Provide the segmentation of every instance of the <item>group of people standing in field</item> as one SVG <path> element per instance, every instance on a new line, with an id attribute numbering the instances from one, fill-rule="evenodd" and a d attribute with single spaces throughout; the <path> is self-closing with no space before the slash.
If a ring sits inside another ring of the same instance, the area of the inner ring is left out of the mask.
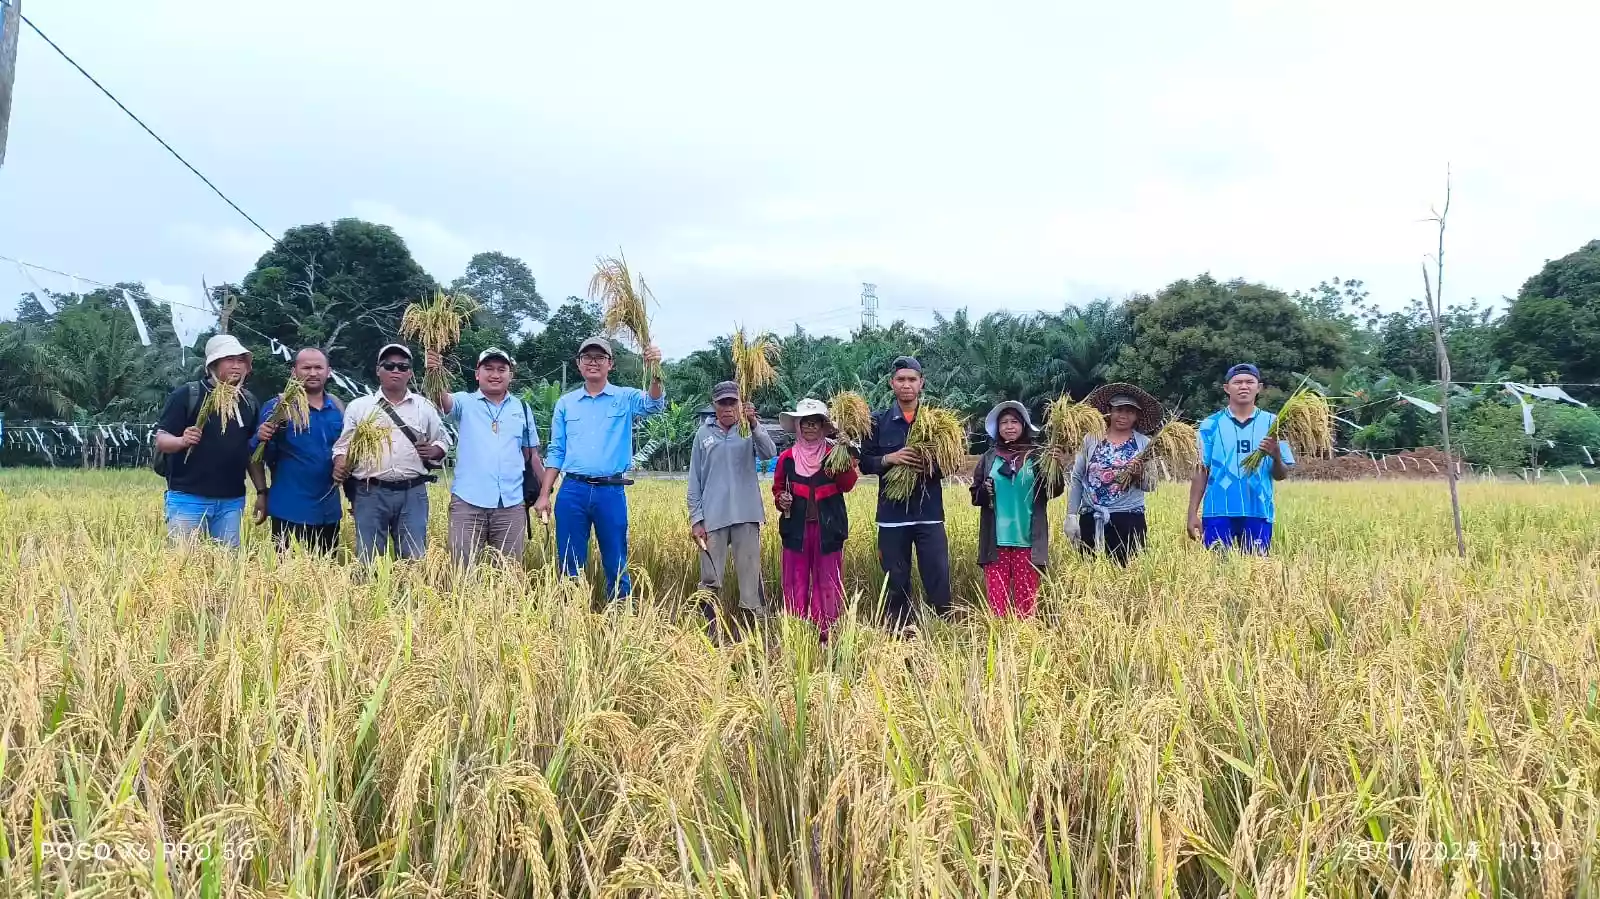
<path id="1" fill-rule="evenodd" d="M 646 390 L 612 385 L 613 347 L 601 336 L 583 341 L 576 359 L 584 384 L 558 399 L 545 451 L 529 405 L 509 393 L 517 362 L 501 348 L 485 349 L 475 363 L 477 390 L 425 397 L 411 390 L 414 354 L 402 344 L 388 344 L 376 356 L 378 392 L 343 404 L 324 390 L 330 370 L 324 353 L 309 347 L 295 356 L 292 375 L 304 385 L 310 410 L 308 427 L 277 424 L 274 398 L 262 406 L 245 390 L 234 422 L 199 415 L 205 397 L 220 379 L 242 387 L 251 370 L 251 353 L 230 335 L 217 335 L 206 345 L 204 378 L 180 386 L 169 396 L 157 428 L 158 469 L 166 476 L 165 519 L 174 540 L 201 534 L 238 547 L 248 479 L 255 488 L 254 521 L 267 522 L 280 548 L 295 542 L 326 553 L 338 545 L 345 498 L 354 524 L 357 557 L 367 565 L 383 554 L 420 559 L 427 545 L 428 491 L 453 444 L 444 422 L 457 429 L 447 540 L 453 564 L 470 567 L 489 548 L 500 558 L 520 559 L 526 546 L 531 511 L 553 522 L 561 572 L 577 578 L 587 563 L 591 533 L 599 547 L 607 597 L 629 596 L 627 478 L 635 421 L 665 411 L 664 385 L 657 376 Z M 914 469 L 917 483 L 904 500 L 877 498 L 876 521 L 887 624 L 902 631 L 913 627 L 913 560 L 929 607 L 942 618 L 951 614 L 949 547 L 945 527 L 943 471 L 906 442 L 922 406 L 923 374 L 919 360 L 903 355 L 890 365 L 894 403 L 873 415 L 870 433 L 843 470 L 830 472 L 825 464 L 837 431 L 825 403 L 809 397 L 779 416 L 794 445 L 780 453 L 733 381 L 712 388 L 715 418 L 698 429 L 691 454 L 687 500 L 690 533 L 701 552 L 701 586 L 719 592 L 729 563 L 738 577 L 741 618 L 768 611 L 759 547 L 767 513 L 756 463 L 777 457 L 770 491 L 779 515 L 784 609 L 830 633 L 844 604 L 842 553 L 851 527 L 845 498 L 863 474 L 881 476 L 898 465 Z M 979 510 L 978 559 L 994 614 L 1031 616 L 1049 555 L 1048 503 L 1067 492 L 1066 534 L 1075 545 L 1127 565 L 1147 536 L 1145 497 L 1157 484 L 1141 453 L 1164 418 L 1160 403 L 1136 385 L 1117 383 L 1099 387 L 1084 400 L 1107 418 L 1103 436 L 1089 438 L 1071 461 L 1036 443 L 1039 432 L 1023 403 L 998 403 L 984 420 L 990 444 L 971 473 L 970 499 Z M 1239 364 L 1222 379 L 1229 406 L 1207 417 L 1199 427 L 1200 461 L 1191 481 L 1187 531 L 1206 545 L 1266 553 L 1274 518 L 1273 486 L 1295 462 L 1288 446 L 1268 435 L 1274 416 L 1254 405 L 1263 382 L 1255 365 Z M 387 437 L 377 458 L 349 465 L 351 436 L 363 421 L 375 421 Z M 1048 453 L 1066 479 L 1044 477 L 1039 462 Z M 1248 471 L 1241 462 L 1259 448 L 1271 463 Z M 430 371 L 443 363 L 432 351 L 423 360 Z M 659 363 L 659 349 L 646 347 L 645 361 Z M 704 610 L 715 621 L 718 605 L 708 600 Z"/>

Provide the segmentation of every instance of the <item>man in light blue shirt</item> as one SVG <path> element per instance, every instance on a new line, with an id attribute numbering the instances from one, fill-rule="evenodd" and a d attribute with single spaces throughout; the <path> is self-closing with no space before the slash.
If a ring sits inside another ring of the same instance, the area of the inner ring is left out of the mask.
<path id="1" fill-rule="evenodd" d="M 1207 548 L 1232 545 L 1247 552 L 1265 554 L 1271 543 L 1275 510 L 1273 482 L 1285 479 L 1295 459 L 1288 444 L 1268 435 L 1276 415 L 1256 408 L 1256 399 L 1263 384 L 1258 367 L 1244 362 L 1229 369 L 1223 387 L 1229 398 L 1229 406 L 1207 417 L 1200 425 L 1198 435 L 1200 462 L 1192 479 L 1188 515 L 1188 531 L 1191 538 L 1201 540 Z M 1245 470 L 1241 462 L 1258 449 L 1266 456 L 1253 472 Z"/>
<path id="2" fill-rule="evenodd" d="M 585 385 L 559 398 L 552 416 L 548 461 L 535 509 L 543 519 L 551 513 L 551 491 L 562 472 L 568 477 L 554 503 L 557 549 L 565 576 L 576 577 L 586 565 L 591 528 L 598 544 L 606 579 L 606 595 L 613 599 L 631 594 L 631 582 L 626 573 L 628 524 L 625 486 L 631 482 L 624 477 L 631 464 L 633 421 L 665 411 L 664 387 L 658 375 L 647 394 L 635 388 L 612 385 L 608 379 L 613 366 L 613 352 L 608 341 L 595 336 L 582 343 L 576 360 Z M 647 368 L 661 360 L 660 350 L 652 346 L 643 350 Z"/>
<path id="3" fill-rule="evenodd" d="M 449 515 L 448 543 L 454 563 L 461 569 L 471 565 L 487 545 L 509 560 L 521 561 L 526 544 L 528 522 L 524 491 L 525 477 L 536 477 L 541 466 L 538 456 L 539 436 L 528 404 L 508 393 L 516 362 L 506 351 L 491 346 L 479 355 L 475 372 L 479 391 L 440 394 L 435 400 L 446 420 L 458 426 L 457 457 L 452 485 Z M 437 352 L 427 352 L 428 370 L 436 370 L 442 362 Z"/>

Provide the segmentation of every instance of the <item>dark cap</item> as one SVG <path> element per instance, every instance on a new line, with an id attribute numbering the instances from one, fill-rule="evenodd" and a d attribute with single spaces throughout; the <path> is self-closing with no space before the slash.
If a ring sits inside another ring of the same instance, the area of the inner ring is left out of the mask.
<path id="1" fill-rule="evenodd" d="M 1108 401 L 1108 406 L 1113 407 L 1124 406 L 1128 407 L 1141 408 L 1141 404 L 1138 399 L 1129 394 L 1115 394 Z"/>
<path id="2" fill-rule="evenodd" d="M 728 398 L 739 399 L 740 393 L 737 384 L 732 381 L 723 381 L 713 387 L 711 393 L 711 398 L 713 403 Z"/>
<path id="3" fill-rule="evenodd" d="M 612 348 L 609 342 L 603 338 L 597 336 L 586 339 L 581 345 L 578 350 L 578 355 L 581 355 L 591 348 L 598 349 L 608 356 L 614 356 Z"/>
<path id="4" fill-rule="evenodd" d="M 1254 377 L 1259 381 L 1261 380 L 1261 374 L 1258 368 L 1254 364 L 1246 363 L 1241 363 L 1233 366 L 1228 370 L 1223 383 L 1228 383 L 1236 376 L 1242 374 L 1248 374 Z"/>
<path id="5" fill-rule="evenodd" d="M 912 370 L 921 373 L 923 368 L 920 363 L 916 358 L 909 356 L 900 356 L 895 359 L 892 364 L 891 369 L 892 374 L 904 369 Z"/>

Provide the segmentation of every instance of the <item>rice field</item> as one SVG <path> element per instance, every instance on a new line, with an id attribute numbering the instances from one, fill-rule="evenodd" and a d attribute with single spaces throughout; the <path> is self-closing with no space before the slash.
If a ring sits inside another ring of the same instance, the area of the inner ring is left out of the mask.
<path id="1" fill-rule="evenodd" d="M 1153 546 L 1127 571 L 1057 552 L 1037 621 L 997 622 L 980 615 L 897 640 L 869 625 L 878 586 L 868 481 L 853 496 L 846 574 L 860 604 L 826 648 L 802 624 L 781 619 L 740 643 L 713 645 L 682 601 L 697 577 L 680 482 L 644 482 L 631 489 L 636 602 L 597 613 L 586 590 L 552 580 L 537 520 L 525 575 L 484 568 L 457 582 L 444 566 L 445 491 L 436 487 L 429 559 L 365 572 L 346 562 L 277 556 L 254 529 L 241 552 L 166 547 L 157 479 L 149 473 L 0 471 L 0 754 L 0 896 L 1274 897 L 1597 896 L 1600 882 L 1600 488 L 1463 483 L 1470 559 L 1454 559 L 1445 487 L 1439 483 L 1292 483 L 1280 488 L 1280 539 L 1273 559 L 1213 558 L 1181 537 L 1184 488 L 1167 485 L 1153 497 Z M 953 486 L 948 503 L 957 598 L 982 609 L 974 510 Z"/>

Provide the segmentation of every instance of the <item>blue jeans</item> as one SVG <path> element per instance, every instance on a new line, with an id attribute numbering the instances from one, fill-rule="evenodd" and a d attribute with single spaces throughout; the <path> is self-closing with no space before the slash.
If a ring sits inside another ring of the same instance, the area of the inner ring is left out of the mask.
<path id="1" fill-rule="evenodd" d="M 626 572 L 628 540 L 628 516 L 625 489 L 621 486 L 595 486 L 568 479 L 560 488 L 554 506 L 557 547 L 563 573 L 569 577 L 577 577 L 587 564 L 591 527 L 598 544 L 606 581 L 606 594 L 609 600 L 631 595 L 631 580 Z"/>
<path id="2" fill-rule="evenodd" d="M 1272 538 L 1273 522 L 1265 518 L 1212 516 L 1202 518 L 1203 533 L 1201 542 L 1208 548 L 1231 545 L 1248 553 L 1265 555 L 1270 547 Z"/>
<path id="3" fill-rule="evenodd" d="M 165 492 L 164 513 L 169 535 L 174 540 L 185 540 L 201 534 L 235 549 L 239 546 L 245 497 L 229 499 L 213 499 L 169 490 Z"/>

